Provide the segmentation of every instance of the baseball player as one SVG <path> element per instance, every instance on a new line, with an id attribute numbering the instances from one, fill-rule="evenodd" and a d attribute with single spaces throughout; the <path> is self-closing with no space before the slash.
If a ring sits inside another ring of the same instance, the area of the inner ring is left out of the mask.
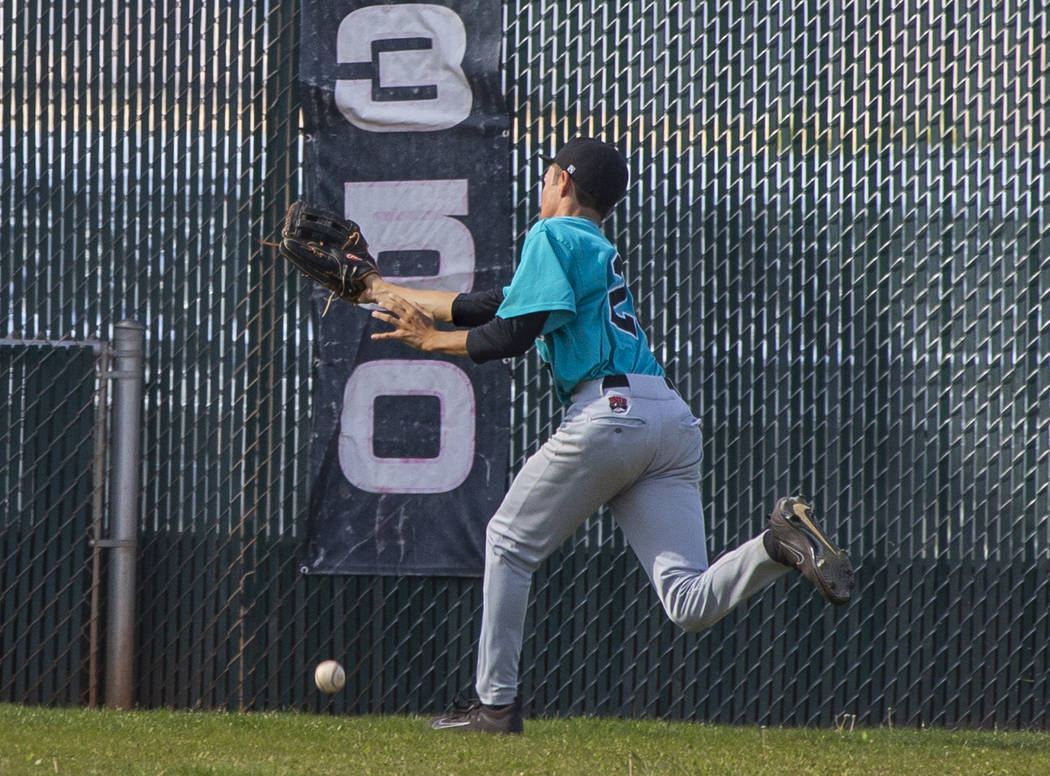
<path id="1" fill-rule="evenodd" d="M 699 423 L 667 378 L 648 345 L 625 279 L 625 263 L 599 226 L 626 190 L 629 169 L 617 148 L 593 138 L 571 139 L 550 162 L 543 179 L 539 220 L 528 232 L 512 282 L 504 289 L 460 294 L 403 288 L 370 274 L 360 300 L 381 306 L 371 314 L 391 328 L 372 335 L 375 340 L 397 340 L 418 350 L 469 357 L 477 363 L 521 355 L 534 344 L 550 369 L 558 398 L 566 405 L 563 422 L 545 444 L 525 463 L 487 527 L 482 620 L 476 680 L 477 702 L 430 721 L 434 729 L 521 733 L 523 726 L 517 676 L 532 572 L 589 516 L 605 503 L 646 571 L 668 616 L 686 631 L 698 631 L 714 624 L 740 603 L 794 567 L 832 604 L 848 604 L 853 589 L 850 559 L 818 525 L 811 506 L 800 496 L 780 498 L 773 507 L 767 530 L 709 564 L 704 517 L 698 491 L 702 450 Z M 434 322 L 448 322 L 460 328 L 439 330 Z"/>

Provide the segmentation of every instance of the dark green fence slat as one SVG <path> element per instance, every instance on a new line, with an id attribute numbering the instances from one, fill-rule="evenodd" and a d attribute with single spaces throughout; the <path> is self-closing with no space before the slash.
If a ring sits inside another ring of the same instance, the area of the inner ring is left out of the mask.
<path id="1" fill-rule="evenodd" d="M 90 346 L 53 348 L 44 346 L 0 345 L 5 423 L 2 446 L 8 452 L 1 481 L 5 489 L 0 512 L 0 634 L 0 698 L 48 704 L 75 704 L 86 700 L 90 577 L 88 538 L 93 518 L 92 501 L 96 412 L 94 402 L 97 378 L 94 352 Z"/>

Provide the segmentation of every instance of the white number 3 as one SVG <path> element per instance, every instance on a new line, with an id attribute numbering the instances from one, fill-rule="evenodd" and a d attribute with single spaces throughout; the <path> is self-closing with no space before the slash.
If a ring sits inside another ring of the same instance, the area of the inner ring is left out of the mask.
<path id="1" fill-rule="evenodd" d="M 444 6 L 410 3 L 406 4 L 370 6 L 353 11 L 341 21 L 337 35 L 337 71 L 343 76 L 335 82 L 336 107 L 349 122 L 361 129 L 373 132 L 421 132 L 445 130 L 460 123 L 471 114 L 472 91 L 462 67 L 466 46 L 466 33 L 462 18 Z"/>

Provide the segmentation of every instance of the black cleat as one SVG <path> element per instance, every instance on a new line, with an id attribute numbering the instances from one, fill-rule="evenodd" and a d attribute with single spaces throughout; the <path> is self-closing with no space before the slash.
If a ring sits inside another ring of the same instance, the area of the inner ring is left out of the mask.
<path id="1" fill-rule="evenodd" d="M 764 542 L 771 559 L 797 569 L 810 580 L 827 601 L 836 605 L 846 605 L 851 599 L 853 584 L 853 569 L 847 553 L 836 548 L 815 522 L 812 508 L 802 496 L 779 498 L 770 518 Z"/>
<path id="2" fill-rule="evenodd" d="M 475 701 L 465 704 L 456 704 L 453 711 L 446 715 L 429 720 L 429 728 L 436 730 L 448 730 L 473 731 L 500 734 L 521 734 L 523 730 L 522 706 L 519 698 L 514 703 L 504 706 L 491 706 Z"/>

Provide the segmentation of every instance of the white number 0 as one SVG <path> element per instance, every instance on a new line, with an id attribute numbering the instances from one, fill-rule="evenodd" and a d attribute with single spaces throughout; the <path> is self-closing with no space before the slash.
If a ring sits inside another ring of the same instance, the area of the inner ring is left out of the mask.
<path id="1" fill-rule="evenodd" d="M 453 490 L 465 481 L 473 465 L 475 445 L 475 407 L 473 387 L 468 376 L 456 366 L 445 362 L 420 360 L 378 360 L 360 364 L 348 379 L 344 394 L 338 449 L 340 466 L 346 479 L 357 488 L 371 493 L 441 493 Z M 388 458 L 376 456 L 373 449 L 374 405 L 376 396 L 436 396 L 440 403 L 439 455 L 432 458 Z"/>

